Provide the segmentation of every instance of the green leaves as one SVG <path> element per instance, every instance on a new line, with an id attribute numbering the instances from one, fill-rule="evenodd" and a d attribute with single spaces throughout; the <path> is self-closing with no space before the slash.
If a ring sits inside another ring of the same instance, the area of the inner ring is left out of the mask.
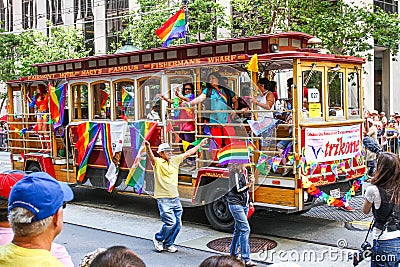
<path id="1" fill-rule="evenodd" d="M 2 48 L 0 52 L 0 81 L 12 80 L 22 76 L 32 75 L 37 73 L 37 69 L 30 66 L 34 64 L 60 60 L 65 59 L 78 58 L 83 57 L 88 55 L 89 51 L 85 51 L 82 32 L 78 31 L 73 27 L 51 27 L 49 36 L 44 35 L 42 32 L 34 30 L 25 31 L 18 34 L 6 34 L 0 35 L 0 44 Z"/>
<path id="2" fill-rule="evenodd" d="M 371 57 L 370 51 L 373 47 L 373 39 L 376 44 L 384 46 L 390 49 L 393 55 L 398 54 L 398 49 L 400 26 L 400 21 L 396 14 L 392 14 L 384 12 L 380 8 L 369 5 L 360 7 L 345 3 L 343 0 L 333 1 L 305 0 L 289 0 L 285 1 L 271 0 L 259 0 L 255 1 L 245 0 L 232 0 L 232 32 L 235 37 L 243 37 L 265 33 L 270 33 L 277 30 L 287 31 L 298 31 L 308 33 L 319 37 L 323 42 L 323 46 L 332 53 Z"/>

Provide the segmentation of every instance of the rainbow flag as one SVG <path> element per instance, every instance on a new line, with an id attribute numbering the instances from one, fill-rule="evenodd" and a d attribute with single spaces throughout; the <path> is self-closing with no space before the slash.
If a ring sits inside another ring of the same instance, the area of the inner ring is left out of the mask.
<path id="1" fill-rule="evenodd" d="M 100 129 L 99 124 L 94 122 L 87 122 L 77 125 L 77 135 L 80 137 L 75 145 L 75 149 L 76 147 L 78 153 L 77 157 L 78 169 L 78 173 L 77 180 L 82 183 L 86 173 L 86 172 L 89 155 L 90 155 L 93 149 L 99 133 Z"/>
<path id="2" fill-rule="evenodd" d="M 111 135 L 111 128 L 110 130 L 111 125 L 106 123 L 102 124 L 100 124 L 101 134 L 102 140 L 102 144 L 106 160 L 107 167 L 109 167 L 112 161 L 113 154 L 112 150 Z"/>
<path id="3" fill-rule="evenodd" d="M 144 179 L 146 166 L 146 152 L 144 140 L 148 141 L 157 127 L 158 123 L 150 121 L 137 121 L 130 124 L 132 155 L 134 159 L 134 162 L 130 170 L 126 179 L 126 185 L 134 187 L 135 191 L 141 194 L 144 183 Z"/>
<path id="4" fill-rule="evenodd" d="M 55 87 L 50 83 L 49 83 L 48 87 L 50 95 L 50 106 L 51 122 L 52 120 L 54 130 L 55 130 L 62 125 L 64 117 L 64 113 L 66 100 L 66 96 L 67 88 L 66 83 L 63 84 L 57 87 Z"/>
<path id="5" fill-rule="evenodd" d="M 128 107 L 133 106 L 134 102 L 134 98 L 132 93 L 127 91 L 126 91 L 123 87 L 121 91 L 122 93 L 122 100 L 123 108 L 126 109 Z"/>
<path id="6" fill-rule="evenodd" d="M 221 165 L 225 165 L 229 163 L 247 164 L 250 163 L 249 150 L 251 150 L 253 146 L 249 146 L 244 142 L 235 142 L 228 145 L 223 148 L 217 153 L 217 157 L 220 164 Z"/>
<path id="7" fill-rule="evenodd" d="M 183 38 L 186 34 L 187 29 L 186 24 L 185 9 L 183 6 L 179 11 L 164 23 L 161 27 L 156 30 L 156 34 L 163 42 L 162 47 L 168 47 L 172 41 L 174 39 Z"/>
<path id="8" fill-rule="evenodd" d="M 105 156 L 107 163 L 108 168 L 105 176 L 108 181 L 108 191 L 111 192 L 114 188 L 114 186 L 117 180 L 119 172 L 119 167 L 122 153 L 124 137 L 126 130 L 127 122 L 110 122 L 101 124 L 101 129 L 102 143 Z"/>

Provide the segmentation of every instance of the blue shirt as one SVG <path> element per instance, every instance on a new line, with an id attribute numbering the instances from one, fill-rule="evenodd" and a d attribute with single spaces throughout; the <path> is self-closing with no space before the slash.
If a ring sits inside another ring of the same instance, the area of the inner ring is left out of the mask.
<path id="1" fill-rule="evenodd" d="M 212 111 L 229 110 L 231 109 L 226 103 L 226 102 L 217 91 L 213 87 L 210 97 L 210 99 L 206 99 L 206 101 L 210 101 L 211 103 L 210 107 Z M 228 123 L 229 113 L 220 112 L 210 113 L 210 123 Z M 227 90 L 230 92 L 230 96 L 227 97 L 233 98 L 234 94 L 231 90 Z M 206 88 L 201 93 L 207 95 L 208 88 Z M 221 90 L 221 93 L 224 94 L 224 90 Z"/>

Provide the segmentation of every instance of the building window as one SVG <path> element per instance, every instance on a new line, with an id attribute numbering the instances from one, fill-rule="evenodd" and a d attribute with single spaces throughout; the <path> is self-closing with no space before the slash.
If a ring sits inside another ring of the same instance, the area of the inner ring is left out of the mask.
<path id="1" fill-rule="evenodd" d="M 74 18 L 75 22 L 78 20 L 86 18 L 86 19 L 89 18 L 93 19 L 93 13 L 92 8 L 93 8 L 92 4 L 92 0 L 74 0 L 74 9 L 75 13 L 74 14 Z"/>
<path id="2" fill-rule="evenodd" d="M 62 10 L 64 9 L 63 5 L 62 0 L 47 0 L 47 19 L 54 25 L 62 25 L 63 23 L 62 14 Z"/>
<path id="3" fill-rule="evenodd" d="M 123 22 L 123 17 L 128 14 L 129 10 L 129 0 L 107 0 L 106 15 L 107 47 L 107 51 L 111 51 L 113 49 L 111 46 L 112 44 L 120 41 L 120 34 L 126 26 L 126 22 Z"/>
<path id="4" fill-rule="evenodd" d="M 22 18 L 22 24 L 24 29 L 29 29 L 36 28 L 37 22 L 36 20 L 37 8 L 34 1 L 32 0 L 23 0 L 22 3 L 22 13 L 23 11 Z"/>
<path id="5" fill-rule="evenodd" d="M 374 6 L 378 6 L 383 10 L 389 13 L 398 13 L 398 1 L 396 0 L 374 0 Z"/>

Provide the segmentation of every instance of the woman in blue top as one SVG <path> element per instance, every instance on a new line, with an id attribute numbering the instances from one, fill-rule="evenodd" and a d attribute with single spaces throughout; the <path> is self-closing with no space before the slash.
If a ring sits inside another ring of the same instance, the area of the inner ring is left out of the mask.
<path id="1" fill-rule="evenodd" d="M 200 96 L 188 102 L 190 106 L 200 103 L 202 103 L 207 100 L 206 105 L 206 110 L 218 111 L 209 114 L 209 123 L 214 124 L 220 124 L 218 125 L 212 125 L 210 128 L 212 136 L 235 136 L 235 132 L 233 127 L 229 126 L 225 126 L 224 124 L 229 123 L 231 119 L 230 113 L 224 112 L 222 111 L 231 110 L 234 104 L 238 101 L 236 94 L 232 91 L 223 86 L 223 79 L 218 72 L 211 72 L 208 77 L 208 82 L 206 86 L 203 90 Z M 214 138 L 217 144 L 220 148 L 231 143 L 229 138 L 224 139 L 224 143 L 221 138 Z"/>

